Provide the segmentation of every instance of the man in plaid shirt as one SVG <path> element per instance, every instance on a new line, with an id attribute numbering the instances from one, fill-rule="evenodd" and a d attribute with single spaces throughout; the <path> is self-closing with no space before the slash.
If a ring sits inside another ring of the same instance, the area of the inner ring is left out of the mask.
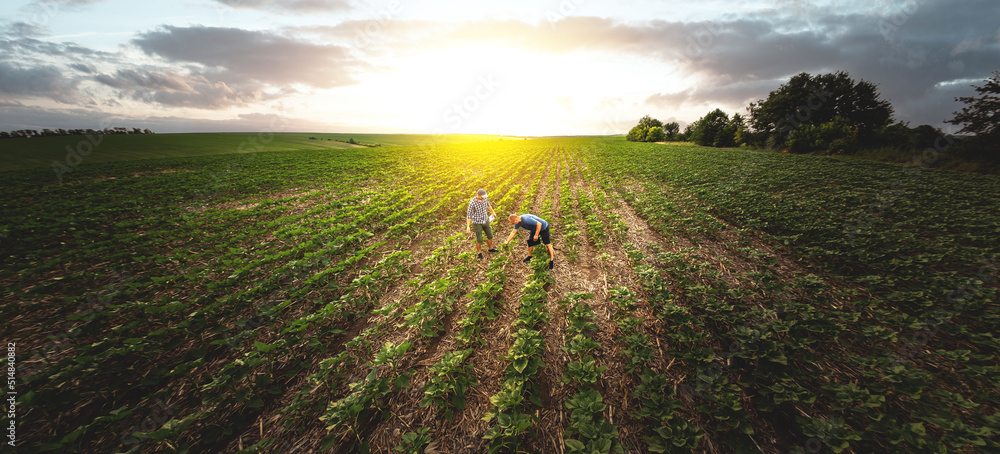
<path id="1" fill-rule="evenodd" d="M 487 197 L 486 189 L 480 188 L 477 192 L 476 196 L 469 201 L 467 211 L 467 233 L 471 233 L 474 229 L 476 236 L 476 246 L 479 260 L 483 258 L 481 249 L 484 233 L 487 239 L 488 252 L 498 252 L 493 247 L 493 233 L 490 222 L 490 213 L 495 218 L 496 214 Z"/>

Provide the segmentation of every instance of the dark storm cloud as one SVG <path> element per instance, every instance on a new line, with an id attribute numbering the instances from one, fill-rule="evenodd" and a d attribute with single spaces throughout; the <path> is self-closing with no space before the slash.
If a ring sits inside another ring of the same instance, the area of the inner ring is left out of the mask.
<path id="1" fill-rule="evenodd" d="M 203 27 L 166 27 L 142 34 L 132 42 L 149 55 L 154 55 L 176 64 L 198 64 L 204 68 L 197 71 L 210 79 L 224 81 L 229 84 L 246 84 L 251 83 L 275 85 L 302 84 L 320 88 L 328 88 L 354 84 L 353 73 L 363 65 L 351 58 L 343 47 L 305 42 L 266 32 L 227 28 Z"/>
<path id="2" fill-rule="evenodd" d="M 277 0 L 215 0 L 216 2 L 233 8 L 248 9 L 261 9 L 294 13 L 338 12 L 351 9 L 351 2 L 346 0 L 289 0 L 285 1 Z"/>

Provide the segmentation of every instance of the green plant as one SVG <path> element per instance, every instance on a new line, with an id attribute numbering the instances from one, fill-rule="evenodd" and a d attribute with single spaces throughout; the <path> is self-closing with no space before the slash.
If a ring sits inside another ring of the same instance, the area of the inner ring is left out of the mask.
<path id="1" fill-rule="evenodd" d="M 579 361 L 573 361 L 567 364 L 566 370 L 561 380 L 565 383 L 575 383 L 582 387 L 584 386 L 596 384 L 599 377 L 607 368 L 606 366 L 597 366 L 595 360 L 592 356 L 585 356 Z"/>
<path id="2" fill-rule="evenodd" d="M 570 421 L 564 435 L 565 444 L 568 452 L 586 454 L 599 453 L 603 454 L 614 453 L 624 453 L 624 449 L 618 440 L 618 430 L 602 417 L 602 412 L 607 408 L 600 393 L 591 389 L 582 391 L 566 400 L 565 405 L 567 409 L 571 410 Z"/>
<path id="3" fill-rule="evenodd" d="M 475 386 L 478 382 L 472 373 L 473 369 L 472 364 L 463 364 L 467 357 L 472 353 L 472 349 L 445 353 L 441 361 L 433 365 L 429 369 L 433 374 L 428 383 L 423 389 L 424 397 L 420 405 L 425 407 L 433 404 L 440 410 L 444 411 L 445 416 L 448 421 L 452 421 L 453 411 L 464 409 L 466 392 L 471 387 Z"/>
<path id="4" fill-rule="evenodd" d="M 407 454 L 423 454 L 423 448 L 431 442 L 431 438 L 427 434 L 430 430 L 430 428 L 425 427 L 417 430 L 417 432 L 408 432 L 402 435 L 401 444 L 393 448 L 393 451 L 406 453 Z"/>
<path id="5" fill-rule="evenodd" d="M 530 433 L 530 429 L 536 420 L 534 416 L 529 414 L 515 413 L 511 414 L 501 413 L 496 416 L 496 423 L 487 430 L 483 437 L 487 442 L 488 452 L 492 454 L 498 453 L 502 451 L 509 452 L 520 452 L 519 448 L 523 443 L 524 437 Z"/>

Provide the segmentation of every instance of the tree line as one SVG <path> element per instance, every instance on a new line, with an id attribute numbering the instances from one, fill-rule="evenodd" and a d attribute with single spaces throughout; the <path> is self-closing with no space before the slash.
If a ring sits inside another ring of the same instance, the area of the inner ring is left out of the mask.
<path id="1" fill-rule="evenodd" d="M 670 127 L 646 115 L 626 136 L 627 140 L 654 142 L 666 140 L 690 141 L 703 146 L 723 147 L 746 146 L 799 153 L 820 152 L 849 155 L 864 150 L 886 148 L 908 150 L 922 149 L 930 147 L 941 148 L 944 140 L 958 154 L 971 159 L 1000 159 L 1000 74 L 999 70 L 981 86 L 973 85 L 978 96 L 955 98 L 967 106 L 945 122 L 963 127 L 957 133 L 970 136 L 959 140 L 928 124 L 911 128 L 907 123 L 894 121 L 892 103 L 881 98 L 876 85 L 867 81 L 855 81 L 845 71 L 820 75 L 798 74 L 764 98 L 749 104 L 746 116 L 736 113 L 730 117 L 720 109 L 713 110 L 679 132 L 675 122 Z"/>
<path id="2" fill-rule="evenodd" d="M 149 129 L 118 127 L 99 129 L 42 129 L 41 131 L 33 129 L 27 129 L 8 131 L 0 131 L 0 138 L 26 138 L 56 136 L 98 135 L 127 134 L 156 134 Z"/>

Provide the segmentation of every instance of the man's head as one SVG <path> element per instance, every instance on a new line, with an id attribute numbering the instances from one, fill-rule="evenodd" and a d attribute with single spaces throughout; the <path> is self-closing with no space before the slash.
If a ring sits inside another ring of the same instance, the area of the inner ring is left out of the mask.
<path id="1" fill-rule="evenodd" d="M 521 220 L 520 216 L 519 216 L 512 214 L 508 217 L 508 221 L 512 224 L 516 224 L 520 222 Z"/>
<path id="2" fill-rule="evenodd" d="M 477 192 L 476 194 L 476 198 L 482 200 L 486 198 L 487 198 L 487 193 L 485 189 L 484 188 L 480 188 Z"/>

